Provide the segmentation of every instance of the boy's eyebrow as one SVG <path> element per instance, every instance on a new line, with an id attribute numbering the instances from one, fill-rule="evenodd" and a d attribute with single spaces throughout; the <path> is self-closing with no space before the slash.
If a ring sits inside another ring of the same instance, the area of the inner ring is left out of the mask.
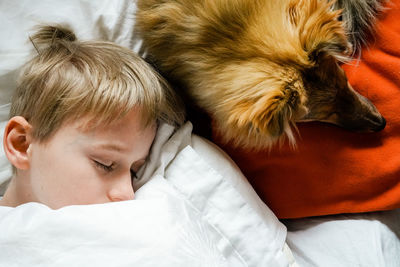
<path id="1" fill-rule="evenodd" d="M 127 149 L 123 146 L 113 143 L 102 143 L 97 145 L 97 148 L 101 149 L 112 150 L 119 152 L 122 152 L 126 150 Z"/>

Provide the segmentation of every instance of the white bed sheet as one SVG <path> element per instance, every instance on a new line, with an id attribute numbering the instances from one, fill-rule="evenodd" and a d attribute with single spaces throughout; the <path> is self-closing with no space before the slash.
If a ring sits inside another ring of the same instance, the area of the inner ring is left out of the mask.
<path id="1" fill-rule="evenodd" d="M 341 215 L 291 220 L 283 221 L 288 228 L 287 242 L 295 256 L 296 260 L 300 266 L 319 266 L 334 267 L 338 266 L 349 267 L 353 266 L 372 267 L 391 267 L 400 266 L 400 210 L 394 210 L 390 211 L 357 214 Z"/>
<path id="2" fill-rule="evenodd" d="M 0 266 L 69 266 L 72 262 L 76 266 L 110 266 L 129 266 L 133 264 L 142 266 L 297 266 L 290 250 L 285 242 L 286 228 L 261 201 L 239 171 L 234 166 L 219 150 L 191 133 L 192 125 L 188 123 L 175 132 L 170 125 L 162 125 L 159 129 L 151 152 L 149 164 L 141 171 L 146 183 L 137 183 L 136 201 L 132 201 L 99 205 L 70 206 L 57 210 L 52 210 L 41 204 L 29 203 L 16 208 L 0 207 Z M 198 153 L 194 147 L 200 148 L 208 159 L 214 159 L 230 171 L 222 173 L 215 169 Z"/>

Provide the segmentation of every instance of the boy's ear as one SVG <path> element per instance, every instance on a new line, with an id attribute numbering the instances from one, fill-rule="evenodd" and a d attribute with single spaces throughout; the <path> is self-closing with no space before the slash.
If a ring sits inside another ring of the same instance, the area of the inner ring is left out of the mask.
<path id="1" fill-rule="evenodd" d="M 27 170 L 29 167 L 28 149 L 31 143 L 31 137 L 30 135 L 32 127 L 27 121 L 24 117 L 19 116 L 15 116 L 10 119 L 6 125 L 3 140 L 3 144 L 5 153 L 9 161 L 12 165 L 18 169 L 22 169 Z"/>

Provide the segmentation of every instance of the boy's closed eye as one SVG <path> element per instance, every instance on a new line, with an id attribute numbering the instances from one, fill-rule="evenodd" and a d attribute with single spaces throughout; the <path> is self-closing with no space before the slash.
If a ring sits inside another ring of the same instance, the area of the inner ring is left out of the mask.
<path id="1" fill-rule="evenodd" d="M 96 167 L 101 169 L 101 170 L 106 172 L 109 173 L 113 171 L 114 171 L 115 167 L 116 164 L 114 163 L 105 164 L 98 160 L 93 160 L 94 164 L 95 162 Z M 130 169 L 131 178 L 136 179 L 137 179 L 137 175 L 136 170 L 132 169 Z M 136 169 L 139 169 L 144 163 L 144 161 L 139 163 L 141 165 Z M 138 165 L 137 162 L 136 165 Z"/>
<path id="2" fill-rule="evenodd" d="M 103 163 L 97 160 L 93 160 L 93 161 L 97 167 L 107 172 L 110 172 L 114 170 L 115 163 L 114 165 L 114 163 L 108 164 Z"/>

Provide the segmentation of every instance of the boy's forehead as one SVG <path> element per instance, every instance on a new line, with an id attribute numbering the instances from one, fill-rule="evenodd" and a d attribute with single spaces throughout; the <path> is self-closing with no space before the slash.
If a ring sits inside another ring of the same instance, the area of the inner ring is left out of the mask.
<path id="1" fill-rule="evenodd" d="M 85 114 L 81 114 L 71 119 L 68 121 L 73 123 L 78 121 L 79 123 L 78 127 L 84 131 L 91 131 L 96 129 L 100 129 L 105 130 L 112 128 L 117 128 L 125 125 L 128 123 L 135 126 L 138 130 L 144 129 L 156 123 L 156 118 L 148 114 L 150 113 L 138 105 L 134 105 L 134 106 L 128 109 L 126 107 L 122 108 L 118 111 L 97 113 L 97 112 Z"/>
<path id="2" fill-rule="evenodd" d="M 157 124 L 155 120 L 148 125 L 145 125 L 141 119 L 140 114 L 137 110 L 131 110 L 127 115 L 110 123 L 105 123 L 96 125 L 91 123 L 91 118 L 82 118 L 66 125 L 66 127 L 72 127 L 76 129 L 81 137 L 79 139 L 84 142 L 90 143 L 99 148 L 100 149 L 112 150 L 121 152 L 126 150 L 127 145 L 141 139 L 147 135 L 155 132 L 157 128 Z"/>
<path id="3" fill-rule="evenodd" d="M 103 141 L 99 141 L 99 139 L 96 143 L 96 141 L 92 142 L 96 149 L 103 150 L 113 151 L 118 152 L 124 152 L 127 150 L 127 146 L 122 143 L 115 140 Z"/>

